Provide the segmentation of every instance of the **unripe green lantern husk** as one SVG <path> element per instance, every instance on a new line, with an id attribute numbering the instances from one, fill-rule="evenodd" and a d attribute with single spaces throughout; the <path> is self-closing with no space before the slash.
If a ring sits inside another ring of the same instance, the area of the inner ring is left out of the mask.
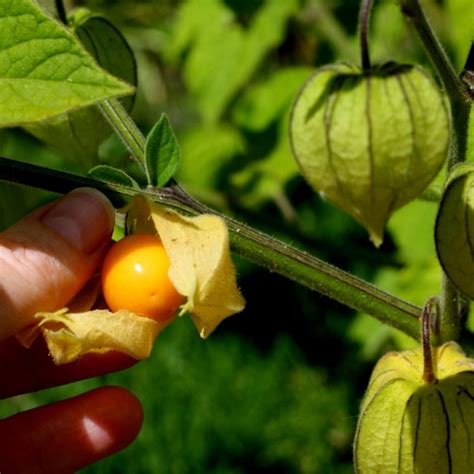
<path id="1" fill-rule="evenodd" d="M 385 223 L 393 212 L 419 195 L 435 177 L 446 158 L 449 138 L 449 118 L 443 98 L 433 81 L 423 70 L 417 67 L 397 65 L 390 63 L 365 73 L 356 67 L 344 64 L 336 64 L 321 68 L 306 82 L 295 102 L 290 123 L 290 136 L 293 153 L 305 178 L 313 188 L 330 201 L 350 214 L 368 230 L 371 240 L 378 246 L 382 241 Z"/>
<path id="2" fill-rule="evenodd" d="M 421 349 L 399 353 L 393 352 L 384 356 L 375 367 L 362 403 L 355 441 L 354 450 L 356 472 L 360 474 L 414 474 L 472 474 L 474 470 L 474 360 L 466 357 L 457 344 L 449 342 L 433 351 L 436 383 L 428 383 L 423 380 L 423 354 Z"/>
<path id="3" fill-rule="evenodd" d="M 435 230 L 435 240 L 438 258 L 445 273 L 456 288 L 469 298 L 474 300 L 474 163 L 469 162 L 457 165 L 451 173 L 438 209 Z"/>

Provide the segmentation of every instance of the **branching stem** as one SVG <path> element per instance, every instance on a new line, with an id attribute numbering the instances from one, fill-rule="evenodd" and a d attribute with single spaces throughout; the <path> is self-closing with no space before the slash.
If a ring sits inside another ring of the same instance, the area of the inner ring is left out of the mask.
<path id="1" fill-rule="evenodd" d="M 371 315 L 385 323 L 399 329 L 414 338 L 419 338 L 419 317 L 422 309 L 387 293 L 364 281 L 309 254 L 221 214 L 229 230 L 232 249 L 245 258 L 272 271 L 276 272 L 325 295 L 349 307 Z M 122 206 L 134 196 L 142 193 L 155 201 L 175 209 L 182 213 L 196 215 L 205 212 L 219 214 L 193 199 L 175 184 L 170 187 L 156 189 L 138 190 L 115 184 L 107 183 L 26 163 L 0 158 L 0 176 L 2 180 L 23 184 L 58 193 L 66 193 L 77 187 L 85 186 L 94 187 L 108 196 L 115 205 Z"/>
<path id="2" fill-rule="evenodd" d="M 448 174 L 457 164 L 466 160 L 469 116 L 472 103 L 472 93 L 465 82 L 456 74 L 454 67 L 446 53 L 431 25 L 426 14 L 418 0 L 400 0 L 402 12 L 413 25 L 421 40 L 446 90 L 450 104 L 452 123 L 451 138 L 448 159 Z M 461 323 L 459 293 L 446 276 L 443 275 L 439 328 L 440 334 L 440 342 L 452 339 L 456 340 L 460 337 Z"/>

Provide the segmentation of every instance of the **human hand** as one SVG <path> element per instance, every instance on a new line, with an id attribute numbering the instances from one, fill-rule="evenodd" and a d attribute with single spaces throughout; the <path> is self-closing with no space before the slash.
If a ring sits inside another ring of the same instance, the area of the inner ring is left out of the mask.
<path id="1" fill-rule="evenodd" d="M 12 335 L 30 324 L 35 313 L 42 311 L 53 311 L 65 306 L 95 273 L 109 245 L 114 219 L 113 208 L 103 195 L 92 189 L 79 189 L 60 199 L 37 210 L 0 234 L 0 378 L 0 399 L 107 373 L 131 366 L 135 361 L 127 356 L 114 352 L 98 355 L 88 355 L 74 363 L 58 366 L 53 363 L 40 337 L 30 349 L 23 348 Z M 127 446 L 138 435 L 144 417 L 140 403 L 130 392 L 118 387 L 104 387 L 70 399 L 18 414 L 0 421 L 0 474 L 33 474 L 37 473 L 62 474 L 72 473 Z"/>

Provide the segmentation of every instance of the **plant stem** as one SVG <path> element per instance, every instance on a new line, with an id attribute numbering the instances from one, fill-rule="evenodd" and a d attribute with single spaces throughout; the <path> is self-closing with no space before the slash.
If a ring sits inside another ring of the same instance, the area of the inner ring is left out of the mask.
<path id="1" fill-rule="evenodd" d="M 425 12 L 421 6 L 419 0 L 400 0 L 402 12 L 405 16 L 413 25 L 421 40 L 445 87 L 451 102 L 455 97 L 457 101 L 465 102 L 469 102 L 468 96 L 461 80 L 456 73 L 454 68 L 441 43 L 434 31 L 429 21 Z"/>
<path id="2" fill-rule="evenodd" d="M 423 380 L 427 383 L 436 383 L 436 378 L 433 365 L 432 349 L 430 339 L 431 329 L 431 316 L 436 309 L 437 299 L 435 298 L 430 298 L 423 309 L 422 318 L 422 341 L 424 365 L 423 376 Z"/>
<path id="3" fill-rule="evenodd" d="M 132 155 L 132 156 L 139 165 L 145 176 L 149 185 L 151 185 L 151 179 L 145 163 L 145 156 L 144 152 L 145 144 L 145 138 L 135 123 L 121 104 L 118 99 L 110 99 L 98 103 L 97 106 L 104 117 L 109 123 Z"/>
<path id="4" fill-rule="evenodd" d="M 373 4 L 373 0 L 361 0 L 361 3 L 359 17 L 359 35 L 361 58 L 361 63 L 363 71 L 368 71 L 371 66 L 369 53 L 368 38 L 369 27 L 371 12 Z"/>
<path id="5" fill-rule="evenodd" d="M 391 295 L 360 279 L 317 258 L 221 214 L 229 230 L 232 249 L 245 258 L 272 271 L 280 274 L 334 299 L 339 302 L 359 311 L 369 314 L 387 324 L 401 330 L 415 339 L 419 338 L 419 320 L 421 308 Z M 0 175 L 2 180 L 18 183 L 58 193 L 65 193 L 77 187 L 84 186 L 94 187 L 108 196 L 115 205 L 123 206 L 124 202 L 138 194 L 146 195 L 153 200 L 182 212 L 194 215 L 204 212 L 210 212 L 219 215 L 202 204 L 195 201 L 176 185 L 167 188 L 138 190 L 115 184 L 103 182 L 0 157 Z"/>
<path id="6" fill-rule="evenodd" d="M 455 165 L 466 160 L 467 147 L 468 127 L 472 97 L 467 86 L 456 73 L 454 67 L 439 40 L 418 0 L 400 0 L 403 14 L 411 21 L 440 77 L 449 98 L 452 122 L 451 139 L 448 157 L 448 173 L 453 169 Z M 449 280 L 445 274 L 443 274 L 440 306 L 441 312 L 439 324 L 439 332 L 440 342 L 458 339 L 461 331 L 460 312 L 460 302 L 459 293 Z"/>
<path id="7" fill-rule="evenodd" d="M 55 4 L 59 20 L 64 24 L 67 25 L 67 17 L 65 8 L 62 0 L 55 0 Z"/>

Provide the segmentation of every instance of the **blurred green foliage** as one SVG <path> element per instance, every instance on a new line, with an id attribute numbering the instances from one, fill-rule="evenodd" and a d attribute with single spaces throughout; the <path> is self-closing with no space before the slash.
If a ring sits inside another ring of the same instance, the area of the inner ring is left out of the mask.
<path id="1" fill-rule="evenodd" d="M 73 3 L 103 13 L 123 32 L 137 57 L 139 86 L 133 116 L 146 133 L 165 111 L 179 139 L 183 158 L 177 180 L 196 197 L 221 210 L 327 260 L 420 305 L 439 288 L 439 273 L 432 238 L 436 205 L 418 201 L 399 211 L 390 222 L 382 249 L 374 250 L 362 228 L 314 194 L 302 180 L 290 153 L 287 135 L 288 116 L 293 98 L 313 68 L 335 60 L 358 61 L 356 30 L 358 0 L 86 0 Z M 125 372 L 12 399 L 2 404 L 3 415 L 69 396 L 106 383 L 124 385 L 136 393 L 145 406 L 145 425 L 137 441 L 123 452 L 88 469 L 83 472 L 186 473 L 352 473 L 351 445 L 359 404 L 375 359 L 385 350 L 406 345 L 408 341 L 367 316 L 358 314 L 236 257 L 242 290 L 248 302 L 245 312 L 224 322 L 208 341 L 201 341 L 189 323 L 180 319 L 159 337 L 152 358 Z M 376 1 L 370 38 L 373 61 L 394 60 L 429 64 L 412 30 L 406 25 L 394 0 Z M 472 26 L 466 19 L 466 0 L 424 1 L 435 26 L 458 68 L 462 66 Z M 0 131 L 0 153 L 4 156 L 80 173 L 88 171 L 59 152 L 45 146 L 21 130 Z M 1 183 L 0 225 L 4 228 L 51 195 Z M 96 163 L 130 167 L 130 160 L 117 138 L 111 137 L 100 146 Z"/>

